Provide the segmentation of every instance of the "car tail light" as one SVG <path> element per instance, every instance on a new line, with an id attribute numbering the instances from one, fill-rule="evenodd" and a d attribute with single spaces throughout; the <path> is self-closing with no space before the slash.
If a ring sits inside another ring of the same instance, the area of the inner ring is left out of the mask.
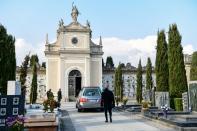
<path id="1" fill-rule="evenodd" d="M 85 98 L 80 98 L 80 100 L 78 101 L 85 103 L 83 102 L 87 102 L 89 100 Z"/>

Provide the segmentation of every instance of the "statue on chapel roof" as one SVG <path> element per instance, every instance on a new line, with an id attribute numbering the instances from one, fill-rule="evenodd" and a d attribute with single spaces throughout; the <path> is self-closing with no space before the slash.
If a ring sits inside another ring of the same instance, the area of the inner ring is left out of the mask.
<path id="1" fill-rule="evenodd" d="M 62 18 L 59 22 L 59 26 L 60 28 L 64 26 L 64 22 Z"/>
<path id="2" fill-rule="evenodd" d="M 72 11 L 71 15 L 73 20 L 73 22 L 77 22 L 77 18 L 79 14 L 79 12 L 76 6 L 75 7 L 73 2 L 72 7 Z"/>

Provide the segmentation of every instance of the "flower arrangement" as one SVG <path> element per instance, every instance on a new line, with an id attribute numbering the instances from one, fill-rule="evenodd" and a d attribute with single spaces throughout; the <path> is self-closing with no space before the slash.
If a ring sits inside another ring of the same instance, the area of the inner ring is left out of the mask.
<path id="1" fill-rule="evenodd" d="M 169 108 L 167 104 L 163 106 L 161 106 L 161 108 L 163 111 L 164 116 L 167 118 L 167 114 L 170 108 Z"/>
<path id="2" fill-rule="evenodd" d="M 56 107 L 57 103 L 54 99 L 50 99 L 52 100 L 49 100 L 49 108 L 52 113 L 54 110 L 54 108 L 58 107 L 57 106 Z"/>
<path id="3" fill-rule="evenodd" d="M 142 108 L 147 109 L 149 106 L 149 102 L 147 101 L 142 101 Z"/>
<path id="4" fill-rule="evenodd" d="M 56 109 L 57 107 L 57 101 L 55 101 L 53 97 L 48 98 L 50 99 L 44 100 L 43 104 L 44 108 L 43 107 L 44 112 L 48 112 L 46 111 L 50 110 L 50 112 L 53 112 L 55 107 Z"/>
<path id="5" fill-rule="evenodd" d="M 8 126 L 8 131 L 23 131 L 24 127 L 23 123 L 24 124 L 25 117 L 22 115 L 14 117 L 9 117 L 6 119 L 6 123 Z"/>

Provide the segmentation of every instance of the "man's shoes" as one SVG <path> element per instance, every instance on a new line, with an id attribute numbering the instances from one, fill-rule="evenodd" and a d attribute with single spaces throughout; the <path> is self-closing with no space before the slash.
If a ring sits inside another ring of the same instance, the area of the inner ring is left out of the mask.
<path id="1" fill-rule="evenodd" d="M 112 123 L 112 119 L 110 119 L 110 123 Z"/>
<path id="2" fill-rule="evenodd" d="M 107 123 L 108 121 L 109 120 L 104 121 Z"/>

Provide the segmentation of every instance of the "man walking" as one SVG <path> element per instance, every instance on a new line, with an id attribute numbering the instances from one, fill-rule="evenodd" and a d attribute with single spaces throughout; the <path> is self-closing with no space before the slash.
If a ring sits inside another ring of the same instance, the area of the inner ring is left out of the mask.
<path id="1" fill-rule="evenodd" d="M 58 104 L 59 109 L 61 105 L 62 93 L 60 88 L 59 91 L 57 92 Z"/>
<path id="2" fill-rule="evenodd" d="M 111 91 L 107 88 L 109 87 L 108 84 L 104 90 L 103 89 L 102 96 L 102 103 L 101 101 L 102 107 L 104 104 L 104 109 L 106 121 L 104 122 L 108 122 L 108 116 L 107 112 L 109 112 L 110 122 L 112 122 L 112 108 L 115 107 L 114 95 L 113 95 L 112 91 Z"/>

